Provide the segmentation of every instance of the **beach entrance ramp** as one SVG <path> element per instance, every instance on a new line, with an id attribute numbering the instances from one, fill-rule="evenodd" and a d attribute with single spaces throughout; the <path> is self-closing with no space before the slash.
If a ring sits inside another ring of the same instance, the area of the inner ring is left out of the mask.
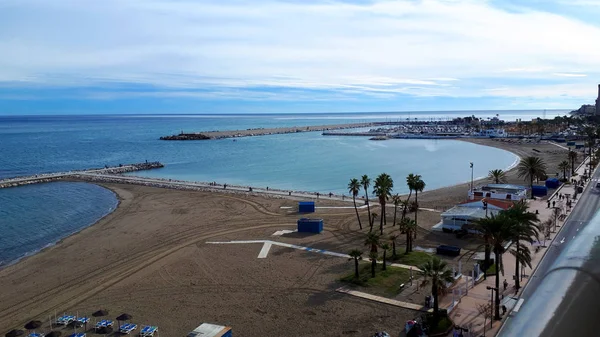
<path id="1" fill-rule="evenodd" d="M 315 203 L 312 201 L 300 201 L 298 205 L 298 212 L 301 213 L 314 213 L 315 211 Z"/>
<path id="2" fill-rule="evenodd" d="M 323 229 L 323 219 L 318 219 L 302 218 L 297 221 L 297 226 L 299 234 L 300 233 L 321 233 Z"/>
<path id="3" fill-rule="evenodd" d="M 187 337 L 232 337 L 232 328 L 230 327 L 223 326 L 212 324 L 207 323 L 203 323 L 187 335 Z"/>

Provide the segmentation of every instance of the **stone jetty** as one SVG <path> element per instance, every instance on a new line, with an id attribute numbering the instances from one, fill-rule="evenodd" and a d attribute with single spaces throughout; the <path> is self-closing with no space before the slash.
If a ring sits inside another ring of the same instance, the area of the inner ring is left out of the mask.
<path id="1" fill-rule="evenodd" d="M 217 131 L 210 131 L 199 133 L 186 133 L 182 132 L 178 135 L 166 136 L 160 137 L 160 140 L 204 140 L 217 139 L 232 138 L 281 134 L 304 132 L 326 131 L 368 127 L 383 125 L 386 123 L 384 122 L 367 122 L 365 123 L 353 123 L 315 126 L 300 126 L 288 127 L 266 128 L 258 128 L 243 130 Z"/>
<path id="2" fill-rule="evenodd" d="M 160 168 L 165 166 L 159 162 L 145 162 L 143 163 L 137 163 L 124 165 L 120 165 L 111 167 L 107 166 L 103 168 L 95 168 L 84 170 L 78 170 L 65 172 L 41 174 L 30 176 L 10 178 L 0 180 L 0 188 L 6 188 L 39 183 L 43 183 L 66 179 L 71 179 L 81 174 L 109 174 L 116 175 L 131 172 Z"/>

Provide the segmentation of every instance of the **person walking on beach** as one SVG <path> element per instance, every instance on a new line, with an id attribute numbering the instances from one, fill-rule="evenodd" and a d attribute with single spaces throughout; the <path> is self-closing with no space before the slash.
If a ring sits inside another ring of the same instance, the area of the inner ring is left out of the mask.
<path id="1" fill-rule="evenodd" d="M 508 283 L 506 279 L 503 281 L 504 290 L 506 290 L 508 286 Z"/>
<path id="2" fill-rule="evenodd" d="M 555 205 L 555 201 L 552 201 L 552 206 L 554 209 Z"/>

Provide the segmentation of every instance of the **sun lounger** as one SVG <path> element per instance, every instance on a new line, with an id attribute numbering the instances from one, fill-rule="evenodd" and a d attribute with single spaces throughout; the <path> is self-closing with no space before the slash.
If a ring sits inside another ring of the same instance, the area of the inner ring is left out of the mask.
<path id="1" fill-rule="evenodd" d="M 122 324 L 119 330 L 121 333 L 128 334 L 137 329 L 137 325 L 132 323 Z"/>
<path id="2" fill-rule="evenodd" d="M 58 318 L 57 319 L 56 323 L 62 325 L 67 325 L 74 321 L 75 320 L 75 316 L 69 315 L 65 315 Z"/>
<path id="3" fill-rule="evenodd" d="M 30 337 L 45 337 L 45 334 L 41 333 L 31 333 L 27 336 Z"/>
<path id="4" fill-rule="evenodd" d="M 87 317 L 79 317 L 75 319 L 77 320 L 77 321 L 83 324 L 89 323 L 90 319 Z"/>
<path id="5" fill-rule="evenodd" d="M 112 327 L 113 325 L 113 321 L 111 320 L 102 320 L 98 322 L 97 322 L 95 326 L 96 329 L 99 329 L 103 327 Z"/>
<path id="6" fill-rule="evenodd" d="M 153 336 L 156 331 L 158 331 L 158 327 L 156 326 L 145 326 L 141 329 L 140 333 L 140 336 L 144 337 L 149 336 Z"/>
<path id="7" fill-rule="evenodd" d="M 70 337 L 86 337 L 86 333 L 74 333 L 69 336 Z"/>

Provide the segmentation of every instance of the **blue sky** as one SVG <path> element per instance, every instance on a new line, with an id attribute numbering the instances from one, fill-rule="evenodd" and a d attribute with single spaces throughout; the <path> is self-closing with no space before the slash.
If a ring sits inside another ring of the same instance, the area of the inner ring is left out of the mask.
<path id="1" fill-rule="evenodd" d="M 584 103 L 594 103 L 600 75 L 600 1 L 586 0 L 302 0 L 102 0 L 2 0 L 0 8 L 0 115 L 39 114 L 142 113 L 270 113 L 509 109 L 573 109 Z"/>

